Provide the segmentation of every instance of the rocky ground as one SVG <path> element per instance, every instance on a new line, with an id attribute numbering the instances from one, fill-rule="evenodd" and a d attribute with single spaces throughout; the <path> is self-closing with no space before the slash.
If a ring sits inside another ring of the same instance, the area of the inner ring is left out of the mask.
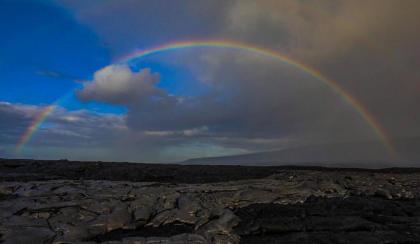
<path id="1" fill-rule="evenodd" d="M 57 162 L 38 161 L 0 160 L 0 242 L 5 243 L 300 243 L 420 243 L 420 172 L 414 169 L 358 170 L 285 167 L 243 167 L 147 165 Z"/>

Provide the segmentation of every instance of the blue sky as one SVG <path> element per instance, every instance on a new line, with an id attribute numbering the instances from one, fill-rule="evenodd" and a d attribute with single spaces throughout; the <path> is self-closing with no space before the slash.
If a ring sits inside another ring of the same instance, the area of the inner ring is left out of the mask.
<path id="1" fill-rule="evenodd" d="M 109 57 L 108 52 L 95 35 L 87 28 L 77 23 L 70 12 L 45 1 L 21 1 L 0 1 L 0 29 L 3 37 L 0 41 L 0 52 L 3 60 L 0 69 L 0 91 L 0 99 L 15 102 L 35 104 L 47 104 L 52 102 L 60 96 L 77 87 L 74 81 L 68 78 L 79 77 L 86 80 L 97 69 L 109 63 Z M 53 72 L 63 74 L 63 77 L 49 77 L 43 73 Z"/>
<path id="2" fill-rule="evenodd" d="M 73 13 L 67 9 L 50 1 L 7 0 L 0 2 L 0 31 L 7 37 L 0 40 L 0 52 L 3 60 L 0 66 L 0 93 L 0 100 L 17 103 L 42 105 L 52 103 L 72 90 L 81 88 L 80 81 L 91 79 L 94 72 L 112 62 L 111 54 L 107 47 L 92 30 L 76 21 Z M 182 93 L 186 95 L 193 95 L 201 92 L 186 85 L 181 86 L 176 85 L 177 81 L 186 83 L 194 80 L 193 76 L 184 70 L 151 60 L 132 63 L 133 71 L 148 67 L 161 74 L 162 78 L 159 86 L 168 90 L 173 93 Z M 120 113 L 125 110 L 120 107 L 96 102 L 82 103 L 72 96 L 60 105 L 71 110 L 84 108 L 101 112 Z"/>
<path id="3" fill-rule="evenodd" d="M 366 2 L 339 0 L 311 1 L 185 0 L 134 1 L 130 0 L 0 0 L 0 147 L 0 157 L 15 157 L 128 160 L 135 161 L 175 161 L 197 156 L 215 156 L 330 143 L 362 141 L 378 141 L 377 137 L 353 108 L 329 88 L 303 71 L 248 52 L 214 48 L 194 48 L 160 53 L 125 64 L 116 64 L 115 60 L 136 50 L 146 49 L 168 43 L 190 40 L 230 40 L 273 50 L 318 71 L 338 84 L 365 108 L 382 126 L 390 138 L 404 139 L 420 136 L 418 109 L 420 38 L 417 29 L 418 17 L 418 1 L 408 1 L 402 4 L 392 0 L 374 0 Z M 69 98 L 59 102 L 57 109 L 48 116 L 46 124 L 37 130 L 19 155 L 14 154 L 14 148 L 24 133 L 46 107 L 70 92 Z"/>

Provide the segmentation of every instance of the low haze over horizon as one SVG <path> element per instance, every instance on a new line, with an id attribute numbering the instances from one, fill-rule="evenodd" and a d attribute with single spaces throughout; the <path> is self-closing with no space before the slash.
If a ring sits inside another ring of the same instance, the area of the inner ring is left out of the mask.
<path id="1" fill-rule="evenodd" d="M 0 0 L 0 154 L 0 158 L 22 158 L 154 162 L 176 162 L 193 158 L 212 157 L 274 151 L 268 160 L 289 162 L 298 161 L 365 161 L 410 162 L 420 161 L 420 31 L 420 0 L 311 0 L 201 0 L 139 0 Z"/>

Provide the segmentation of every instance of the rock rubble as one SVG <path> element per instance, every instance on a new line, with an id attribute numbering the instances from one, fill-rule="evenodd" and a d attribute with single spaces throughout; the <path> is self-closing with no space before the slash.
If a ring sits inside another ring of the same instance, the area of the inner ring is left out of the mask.
<path id="1" fill-rule="evenodd" d="M 366 238 L 373 241 L 368 243 L 390 243 L 394 240 L 401 240 L 401 233 L 408 230 L 410 238 L 404 240 L 406 244 L 419 237 L 420 227 L 419 189 L 420 173 L 405 174 L 361 172 L 351 171 L 345 172 L 305 170 L 282 170 L 264 178 L 199 184 L 146 182 L 132 182 L 97 180 L 80 180 L 14 181 L 0 182 L 0 241 L 4 243 L 216 243 L 249 243 L 266 238 L 267 242 L 283 238 L 291 243 L 302 243 L 310 237 L 322 239 L 329 233 L 348 233 L 339 236 L 345 239 L 342 243 L 349 243 L 357 237 L 357 232 L 377 233 Z M 352 209 L 347 206 L 358 206 Z"/>

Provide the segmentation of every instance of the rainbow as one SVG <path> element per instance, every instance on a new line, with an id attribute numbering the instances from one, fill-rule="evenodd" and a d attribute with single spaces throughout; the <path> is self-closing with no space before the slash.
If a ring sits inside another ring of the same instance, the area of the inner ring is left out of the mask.
<path id="1" fill-rule="evenodd" d="M 45 106 L 37 115 L 30 124 L 29 126 L 24 132 L 19 139 L 17 144 L 15 148 L 15 153 L 16 155 L 20 154 L 20 153 L 24 147 L 30 140 L 33 136 L 39 129 L 51 113 L 53 113 L 60 103 L 72 95 L 73 91 L 70 91 L 63 96 L 58 99 L 52 104 L 48 106 Z"/>
<path id="2" fill-rule="evenodd" d="M 34 119 L 30 125 L 25 131 L 20 138 L 17 145 L 15 150 L 16 154 L 20 153 L 22 149 L 40 127 L 44 121 L 45 121 L 49 114 L 50 114 L 55 110 L 56 106 L 57 105 L 49 105 L 51 106 L 46 106 Z"/>
<path id="3" fill-rule="evenodd" d="M 216 41 L 191 41 L 175 42 L 154 47 L 147 49 L 135 51 L 117 59 L 117 63 L 127 63 L 136 59 L 165 52 L 191 48 L 197 48 L 201 47 L 206 48 L 222 48 L 242 50 L 265 56 L 287 64 L 299 69 L 305 72 L 318 80 L 323 82 L 333 90 L 357 112 L 371 128 L 384 145 L 391 156 L 395 156 L 395 150 L 392 141 L 383 127 L 367 109 L 359 101 L 346 91 L 335 81 L 326 77 L 320 72 L 298 61 L 292 59 L 273 50 L 244 43 L 222 40 L 218 40 Z"/>
<path id="4" fill-rule="evenodd" d="M 336 81 L 327 78 L 318 71 L 304 64 L 279 53 L 277 51 L 243 43 L 223 40 L 216 41 L 192 41 L 174 42 L 142 50 L 137 50 L 117 59 L 116 63 L 121 64 L 130 62 L 136 59 L 169 51 L 173 51 L 191 48 L 197 48 L 201 47 L 206 48 L 224 48 L 236 50 L 241 50 L 265 56 L 274 59 L 292 66 L 301 70 L 329 86 L 332 90 L 352 107 L 356 111 L 382 142 L 391 156 L 395 156 L 395 150 L 392 142 L 386 131 L 380 124 L 363 105 L 341 87 Z M 18 152 L 23 148 L 57 106 L 56 105 L 52 105 L 45 108 L 34 120 L 21 137 L 17 145 L 16 150 Z"/>

